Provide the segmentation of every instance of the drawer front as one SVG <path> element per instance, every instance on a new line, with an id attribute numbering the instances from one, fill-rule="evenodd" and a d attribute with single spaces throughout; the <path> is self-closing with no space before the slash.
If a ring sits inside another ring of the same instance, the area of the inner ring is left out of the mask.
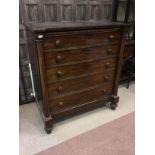
<path id="1" fill-rule="evenodd" d="M 82 104 L 89 102 L 95 101 L 96 100 L 101 99 L 111 94 L 112 94 L 112 84 L 110 85 L 102 85 L 92 88 L 91 89 L 82 91 L 78 93 L 72 94 L 65 96 L 61 97 L 53 98 L 54 99 L 50 101 L 50 105 L 51 105 L 52 112 L 55 112 L 60 111 L 66 109 L 70 107 L 73 107 L 77 105 Z"/>
<path id="2" fill-rule="evenodd" d="M 82 46 L 98 44 L 103 44 L 116 43 L 120 42 L 121 36 L 121 32 L 117 30 L 118 31 L 113 30 L 110 30 L 106 31 L 90 31 L 80 32 L 82 31 L 75 33 L 76 32 L 69 34 L 64 34 L 54 35 L 48 38 L 45 38 L 44 41 L 44 50 L 60 49 L 64 48 L 68 48 Z"/>
<path id="3" fill-rule="evenodd" d="M 103 59 L 95 61 L 87 62 L 76 64 L 71 65 L 57 66 L 49 68 L 47 68 L 47 80 L 48 82 L 55 81 L 68 78 L 72 78 L 76 76 L 84 75 L 97 72 L 100 72 L 112 70 L 115 68 L 116 64 L 116 59 L 112 58 L 114 59 L 109 59 L 103 60 Z"/>
<path id="4" fill-rule="evenodd" d="M 48 86 L 48 91 L 49 97 L 62 95 L 68 93 L 78 91 L 82 89 L 83 89 L 97 85 L 107 84 L 108 83 L 112 83 L 114 81 L 114 77 L 115 71 L 111 72 L 103 73 L 96 73 L 92 75 L 80 77 L 79 78 L 75 78 L 67 80 L 63 80 L 58 82 L 50 83 Z"/>
<path id="5" fill-rule="evenodd" d="M 46 52 L 44 53 L 45 57 L 45 60 L 46 66 L 54 65 L 59 64 L 69 63 L 81 61 L 90 60 L 96 59 L 104 57 L 114 56 L 118 55 L 119 51 L 119 45 L 115 45 L 111 46 L 105 46 L 93 47 L 80 49 L 72 50 L 61 51 L 57 52 L 58 51 Z"/>

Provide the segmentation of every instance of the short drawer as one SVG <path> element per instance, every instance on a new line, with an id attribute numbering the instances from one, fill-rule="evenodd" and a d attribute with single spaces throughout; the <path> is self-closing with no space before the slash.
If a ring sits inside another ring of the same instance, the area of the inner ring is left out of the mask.
<path id="1" fill-rule="evenodd" d="M 114 70 L 116 66 L 116 57 L 114 60 L 114 58 L 112 59 L 103 59 L 89 62 L 79 63 L 79 64 L 56 66 L 48 68 L 46 73 L 47 79 L 48 82 L 55 81 L 63 79 L 72 78 L 76 76 L 79 76 L 88 74 L 97 72 L 101 72 L 105 71 Z"/>
<path id="2" fill-rule="evenodd" d="M 73 107 L 80 104 L 85 104 L 89 102 L 95 101 L 96 100 L 101 99 L 111 94 L 112 94 L 112 84 L 110 85 L 102 85 L 94 87 L 88 90 L 86 90 L 73 94 L 72 94 L 65 96 L 54 98 L 51 100 L 50 99 L 50 104 L 52 112 L 55 112 L 63 110 L 69 108 Z"/>
<path id="3" fill-rule="evenodd" d="M 100 31 L 87 31 L 81 32 L 83 31 L 71 33 L 65 34 L 54 35 L 46 38 L 44 40 L 44 50 L 48 50 L 52 51 L 54 49 L 62 49 L 66 48 L 69 49 L 72 47 L 86 46 L 88 45 L 103 44 L 116 43 L 120 42 L 121 36 L 121 32 L 117 30 L 109 30 L 103 31 L 104 30 Z"/>
<path id="4" fill-rule="evenodd" d="M 115 56 L 119 54 L 119 50 L 120 46 L 118 45 L 112 45 L 110 46 L 98 46 L 80 49 L 70 50 L 57 51 L 47 52 L 44 53 L 45 57 L 45 62 L 46 66 L 50 66 L 51 65 L 69 63 L 83 61 L 87 60 L 91 60 L 99 58 L 106 57 Z"/>
<path id="5" fill-rule="evenodd" d="M 109 83 L 113 83 L 113 82 L 115 75 L 115 71 L 110 71 L 112 72 L 97 73 L 90 75 L 84 76 L 77 78 L 73 78 L 68 80 L 64 80 L 57 82 L 49 83 L 48 86 L 48 93 L 49 97 L 57 96 L 65 94 L 72 92 L 78 91 L 82 89 L 83 89 L 97 85 L 100 85 Z"/>

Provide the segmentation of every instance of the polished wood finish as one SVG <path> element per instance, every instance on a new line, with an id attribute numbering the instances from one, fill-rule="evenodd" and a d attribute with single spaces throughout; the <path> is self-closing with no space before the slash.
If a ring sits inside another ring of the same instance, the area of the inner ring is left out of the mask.
<path id="1" fill-rule="evenodd" d="M 118 85 L 122 62 L 126 25 L 119 23 L 107 22 L 91 23 L 79 23 L 75 24 L 71 23 L 65 26 L 54 24 L 53 25 L 49 24 L 27 25 L 27 34 L 29 37 L 29 50 L 31 55 L 30 60 L 33 65 L 32 70 L 34 76 L 34 80 L 39 81 L 34 86 L 36 102 L 39 102 L 39 107 L 45 123 L 45 129 L 47 133 L 51 133 L 53 122 L 55 121 L 83 111 L 103 105 L 110 102 L 110 106 L 112 110 L 116 109 L 119 98 L 117 95 Z M 39 85 L 41 89 L 36 89 Z M 38 97 L 36 94 L 42 94 Z"/>
<path id="2" fill-rule="evenodd" d="M 72 93 L 60 96 L 53 97 L 50 101 L 51 108 L 53 113 L 62 110 L 67 109 L 71 107 L 76 106 L 76 105 L 85 103 L 94 101 L 98 99 L 101 99 L 108 95 L 112 94 L 112 84 L 106 85 L 105 85 L 101 84 L 103 85 L 98 85 L 90 88 L 81 90 L 76 92 L 72 92 Z"/>
<path id="3" fill-rule="evenodd" d="M 117 55 L 119 52 L 119 43 L 117 46 L 117 44 L 115 45 L 98 45 L 94 46 L 75 49 L 57 51 L 55 50 L 49 51 L 51 52 L 46 52 L 44 53 L 45 57 L 45 63 L 47 67 L 52 65 L 61 64 L 71 63 L 81 61 L 87 61 L 92 59 L 96 59 L 114 56 L 118 56 Z"/>
<path id="4" fill-rule="evenodd" d="M 54 82 L 49 82 L 48 85 L 48 92 L 49 96 L 56 96 L 60 95 L 74 91 L 74 92 L 82 89 L 87 88 L 91 86 L 99 85 L 101 84 L 112 83 L 114 80 L 115 71 L 114 70 L 110 72 L 93 73 L 79 76 L 80 77 L 74 77 L 66 80 L 61 80 Z"/>
<path id="5" fill-rule="evenodd" d="M 79 33 L 79 32 L 71 34 L 67 33 L 67 34 L 60 35 L 56 35 L 52 37 L 45 36 L 48 38 L 45 38 L 46 41 L 44 45 L 44 49 L 47 50 L 56 49 L 74 47 L 88 46 L 98 44 L 102 44 L 117 43 L 121 37 L 121 35 L 117 29 L 116 30 L 110 31 L 92 31 L 92 33 L 85 31 L 87 32 Z"/>
<path id="6" fill-rule="evenodd" d="M 111 70 L 115 68 L 117 62 L 115 61 L 118 59 L 112 59 L 108 58 L 110 59 L 100 59 L 88 62 L 84 62 L 76 64 L 58 65 L 48 68 L 47 68 L 46 72 L 47 82 L 54 81 L 61 79 L 66 79 L 71 78 L 75 76 L 79 76 L 81 75 L 90 73 L 98 71 L 97 72 L 107 71 Z"/>

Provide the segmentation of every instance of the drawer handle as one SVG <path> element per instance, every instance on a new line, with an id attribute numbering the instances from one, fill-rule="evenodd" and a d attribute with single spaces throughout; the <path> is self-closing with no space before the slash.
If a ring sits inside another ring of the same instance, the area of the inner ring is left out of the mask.
<path id="1" fill-rule="evenodd" d="M 114 35 L 110 35 L 109 38 L 110 41 L 112 41 L 116 38 L 115 37 Z"/>
<path id="2" fill-rule="evenodd" d="M 110 62 L 107 62 L 105 65 L 106 68 L 109 68 L 110 66 Z"/>
<path id="3" fill-rule="evenodd" d="M 61 62 L 59 61 L 63 58 L 59 55 L 57 56 L 56 57 L 56 61 L 59 62 Z"/>
<path id="4" fill-rule="evenodd" d="M 59 93 L 62 92 L 63 89 L 60 85 L 58 88 Z"/>
<path id="5" fill-rule="evenodd" d="M 62 101 L 58 103 L 60 106 L 63 106 L 64 104 Z"/>
<path id="6" fill-rule="evenodd" d="M 62 77 L 63 73 L 62 75 L 62 71 L 57 71 L 57 77 Z"/>
<path id="7" fill-rule="evenodd" d="M 55 43 L 58 47 L 61 43 L 61 41 L 60 40 L 56 40 L 56 43 Z"/>
<path id="8" fill-rule="evenodd" d="M 112 53 L 112 49 L 110 48 L 108 49 L 107 50 L 107 54 L 111 54 Z"/>
<path id="9" fill-rule="evenodd" d="M 108 75 L 107 77 L 106 75 L 104 78 L 104 81 L 108 81 L 109 79 Z"/>
<path id="10" fill-rule="evenodd" d="M 107 91 L 105 88 L 103 91 L 104 95 Z"/>

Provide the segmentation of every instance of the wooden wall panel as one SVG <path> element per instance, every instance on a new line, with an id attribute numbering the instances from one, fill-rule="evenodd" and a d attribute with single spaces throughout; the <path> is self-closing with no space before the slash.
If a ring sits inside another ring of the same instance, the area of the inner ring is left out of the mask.
<path id="1" fill-rule="evenodd" d="M 21 2 L 23 17 L 24 18 L 23 21 L 26 22 L 41 22 L 42 20 L 41 12 L 40 11 L 40 5 L 41 7 L 40 2 L 39 0 L 22 0 L 22 4 Z"/>
<path id="2" fill-rule="evenodd" d="M 59 15 L 60 17 L 60 21 L 73 21 L 74 17 L 73 10 L 74 12 L 74 7 L 73 9 L 74 5 L 74 1 L 72 0 L 60 0 L 60 11 Z"/>
<path id="3" fill-rule="evenodd" d="M 89 15 L 88 13 L 89 18 L 88 16 L 89 20 L 94 20 L 94 21 L 102 19 L 101 18 L 101 13 L 100 15 L 101 11 L 101 1 L 99 0 L 91 0 L 89 3 L 89 13 L 88 11 Z"/>
<path id="4" fill-rule="evenodd" d="M 77 0 L 75 1 L 76 9 L 76 20 L 79 21 L 83 21 L 88 20 L 88 1 L 86 0 Z"/>
<path id="5" fill-rule="evenodd" d="M 102 6 L 102 19 L 110 19 L 112 14 L 112 1 L 103 1 Z"/>
<path id="6" fill-rule="evenodd" d="M 58 21 L 58 1 L 56 0 L 45 0 L 47 1 L 43 1 L 42 3 L 43 7 L 42 5 L 43 9 L 43 22 L 54 22 Z"/>
<path id="7" fill-rule="evenodd" d="M 112 4 L 113 0 L 20 0 L 21 6 L 22 6 L 23 22 L 46 22 L 65 21 L 77 21 L 98 20 L 107 19 L 111 18 Z"/>

